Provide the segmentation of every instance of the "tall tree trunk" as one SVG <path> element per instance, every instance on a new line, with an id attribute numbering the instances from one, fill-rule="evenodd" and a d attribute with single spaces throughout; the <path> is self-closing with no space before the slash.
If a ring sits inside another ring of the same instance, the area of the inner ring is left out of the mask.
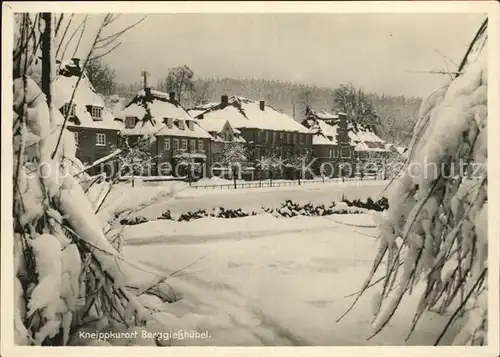
<path id="1" fill-rule="evenodd" d="M 234 189 L 238 188 L 237 187 L 236 174 L 236 168 L 234 167 L 232 167 L 233 180 L 234 184 Z"/>
<path id="2" fill-rule="evenodd" d="M 52 31 L 53 33 L 52 14 L 50 13 L 42 13 L 41 16 L 45 23 L 45 27 L 43 32 L 41 41 L 42 51 L 42 65 L 41 84 L 41 88 L 43 92 L 46 96 L 47 103 L 50 111 L 52 110 L 52 76 L 54 69 L 55 64 L 52 57 L 52 38 L 53 40 Z"/>

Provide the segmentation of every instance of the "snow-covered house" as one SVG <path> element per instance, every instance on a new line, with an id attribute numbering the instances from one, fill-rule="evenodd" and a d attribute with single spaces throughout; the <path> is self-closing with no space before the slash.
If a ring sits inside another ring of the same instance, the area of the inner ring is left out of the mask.
<path id="1" fill-rule="evenodd" d="M 155 158 L 156 167 L 155 174 L 168 175 L 178 175 L 179 164 L 191 160 L 205 166 L 205 172 L 209 173 L 208 166 L 210 162 L 210 143 L 213 137 L 205 130 L 199 124 L 175 98 L 175 93 L 165 93 L 147 88 L 141 89 L 127 106 L 116 114 L 116 119 L 122 123 L 122 134 L 130 143 L 146 136 L 152 138 L 151 150 Z"/>
<path id="2" fill-rule="evenodd" d="M 222 95 L 220 103 L 211 103 L 194 108 L 189 112 L 195 117 L 202 121 L 207 120 L 218 120 L 222 122 L 229 122 L 231 127 L 241 131 L 241 136 L 252 150 L 252 155 L 251 160 L 256 160 L 265 155 L 267 149 L 278 147 L 283 157 L 293 152 L 297 152 L 312 146 L 312 132 L 289 116 L 275 109 L 268 105 L 263 101 L 256 101 L 236 96 L 232 96 Z"/>
<path id="3" fill-rule="evenodd" d="M 313 151 L 316 157 L 320 158 L 341 159 L 351 159 L 353 155 L 353 147 L 350 141 L 347 131 L 347 116 L 343 113 L 332 114 L 323 110 L 319 111 L 315 111 L 308 108 L 306 109 L 307 117 L 302 123 L 314 133 L 313 140 Z"/>
<path id="4" fill-rule="evenodd" d="M 313 151 L 313 155 L 316 159 L 315 166 L 317 172 L 323 163 L 331 163 L 336 173 L 340 173 L 339 164 L 352 161 L 354 158 L 354 147 L 350 141 L 348 134 L 348 130 L 347 115 L 343 113 L 339 113 L 333 114 L 323 110 L 316 111 L 306 107 L 306 118 L 302 121 L 303 125 L 309 128 L 313 133 L 312 145 Z"/>
<path id="5" fill-rule="evenodd" d="M 367 159 L 380 159 L 386 157 L 389 152 L 386 146 L 386 142 L 375 134 L 372 130 L 362 124 L 348 123 L 348 134 L 352 144 L 356 147 L 354 148 L 356 157 L 362 160 Z"/>
<path id="6" fill-rule="evenodd" d="M 120 125 L 115 121 L 113 116 L 106 106 L 103 97 L 97 93 L 80 66 L 80 60 L 76 58 L 59 64 L 58 73 L 53 82 L 53 97 L 54 103 L 64 116 L 68 115 L 67 124 L 67 129 L 74 133 L 77 146 L 76 156 L 86 165 L 110 154 L 112 149 L 118 145 Z"/>
<path id="7" fill-rule="evenodd" d="M 232 127 L 230 123 L 226 120 L 227 121 L 211 118 L 204 118 L 202 117 L 197 119 L 200 126 L 212 136 L 211 145 L 211 156 L 212 162 L 220 162 L 221 160 L 222 146 L 227 142 L 236 142 L 245 145 L 246 141 L 241 135 L 240 130 Z M 192 111 L 187 111 L 190 113 Z"/>

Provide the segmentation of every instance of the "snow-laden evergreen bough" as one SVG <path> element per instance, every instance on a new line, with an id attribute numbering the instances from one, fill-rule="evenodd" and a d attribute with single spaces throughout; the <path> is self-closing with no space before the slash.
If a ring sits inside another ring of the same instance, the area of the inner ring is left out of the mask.
<path id="1" fill-rule="evenodd" d="M 14 79 L 13 93 L 14 97 L 13 173 L 14 177 L 14 288 L 15 343 L 19 345 L 51 345 L 88 344 L 93 342 L 78 340 L 78 332 L 82 329 L 123 331 L 148 325 L 150 331 L 166 328 L 162 324 L 154 321 L 157 317 L 141 305 L 141 297 L 131 293 L 126 287 L 128 279 L 125 261 L 103 232 L 103 224 L 95 213 L 95 208 L 82 186 L 88 178 L 80 161 L 75 157 L 76 147 L 73 135 L 64 129 L 61 142 L 57 144 L 64 119 L 58 110 L 50 109 L 40 88 L 29 76 Z M 155 341 L 133 341 L 129 344 L 155 344 Z"/>
<path id="2" fill-rule="evenodd" d="M 389 188 L 389 209 L 386 215 L 375 215 L 380 233 L 380 245 L 370 274 L 357 298 L 370 286 L 373 278 L 386 256 L 386 270 L 381 289 L 374 294 L 372 300 L 374 336 L 380 332 L 391 319 L 405 295 L 417 290 L 422 291 L 413 320 L 409 325 L 409 337 L 424 312 L 429 310 L 452 313 L 440 337 L 436 336 L 435 345 L 439 343 L 450 326 L 456 323 L 459 317 L 465 317 L 465 322 L 452 343 L 458 345 L 487 345 L 487 253 L 488 249 L 487 220 L 488 205 L 487 194 L 487 93 L 488 86 L 486 21 L 473 42 L 459 70 L 461 74 L 454 78 L 448 85 L 433 92 L 423 104 L 410 146 L 408 162 L 400 176 Z M 414 289 L 418 285 L 423 289 Z"/>

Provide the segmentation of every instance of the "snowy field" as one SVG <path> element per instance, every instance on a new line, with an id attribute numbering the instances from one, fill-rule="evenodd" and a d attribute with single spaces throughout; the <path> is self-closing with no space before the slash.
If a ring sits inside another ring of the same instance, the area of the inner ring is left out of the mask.
<path id="1" fill-rule="evenodd" d="M 106 202 L 109 202 L 100 210 L 113 209 L 116 205 L 132 208 L 136 206 L 138 201 L 144 202 L 148 197 L 153 197 L 157 195 L 164 195 L 164 197 L 156 203 L 133 214 L 133 216 L 143 216 L 149 219 L 155 219 L 165 211 L 170 209 L 173 214 L 177 214 L 199 209 L 210 209 L 222 206 L 226 208 L 241 208 L 246 211 L 259 210 L 263 207 L 276 207 L 288 199 L 298 203 L 329 204 L 333 201 L 340 201 L 343 195 L 349 199 L 359 198 L 364 199 L 371 197 L 375 200 L 389 181 L 352 181 L 346 182 L 319 183 L 297 186 L 291 186 L 264 188 L 248 188 L 232 190 L 226 189 L 196 189 L 182 182 L 165 182 L 153 185 L 147 184 L 133 187 L 129 184 L 122 184 L 116 185 Z"/>
<path id="2" fill-rule="evenodd" d="M 205 218 L 190 222 L 153 221 L 125 228 L 125 255 L 165 274 L 177 272 L 166 281 L 184 295 L 184 299 L 166 307 L 172 316 L 173 325 L 209 331 L 210 339 L 184 340 L 175 341 L 173 345 L 213 345 L 217 346 L 298 345 L 348 346 L 361 345 L 432 345 L 448 319 L 430 313 L 424 316 L 410 339 L 405 344 L 405 338 L 410 326 L 416 301 L 423 289 L 416 289 L 413 295 L 404 299 L 403 304 L 385 331 L 367 342 L 367 337 L 371 335 L 371 296 L 376 287 L 370 289 L 351 313 L 339 322 L 334 322 L 349 306 L 354 297 L 344 297 L 357 291 L 368 273 L 377 243 L 374 237 L 376 233 L 371 216 L 365 214 L 316 217 L 275 218 L 267 215 L 230 219 Z M 137 282 L 143 282 L 148 275 L 139 269 L 132 273 Z M 364 225 L 364 227 L 353 227 L 348 224 Z M 450 343 L 449 337 L 443 343 Z"/>

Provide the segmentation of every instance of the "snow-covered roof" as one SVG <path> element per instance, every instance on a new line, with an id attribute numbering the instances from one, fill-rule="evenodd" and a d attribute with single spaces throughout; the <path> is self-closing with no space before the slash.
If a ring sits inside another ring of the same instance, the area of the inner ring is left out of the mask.
<path id="1" fill-rule="evenodd" d="M 312 144 L 315 145 L 335 145 L 331 140 L 323 135 L 318 133 L 313 136 Z"/>
<path id="2" fill-rule="evenodd" d="M 54 93 L 53 98 L 55 106 L 59 109 L 65 105 L 70 103 L 74 90 L 75 91 L 74 97 L 72 103 L 75 104 L 75 115 L 79 122 L 79 124 L 68 122 L 68 127 L 88 127 L 102 129 L 120 129 L 120 123 L 116 122 L 113 115 L 106 107 L 103 97 L 97 93 L 85 74 L 83 74 L 79 82 L 79 75 L 77 65 L 71 61 L 66 61 L 61 64 L 59 73 L 53 81 L 53 89 Z M 102 108 L 102 120 L 94 120 L 90 112 L 88 111 L 87 106 L 94 106 Z M 77 82 L 78 85 L 75 92 Z"/>
<path id="3" fill-rule="evenodd" d="M 200 114 L 204 113 L 208 108 L 206 109 L 199 107 L 200 108 L 192 109 L 188 109 L 188 113 L 193 117 L 197 117 Z"/>
<path id="4" fill-rule="evenodd" d="M 338 125 L 335 124 L 333 125 L 328 124 L 322 121 L 317 121 L 317 123 L 322 134 L 327 137 L 331 137 L 332 139 L 333 145 L 337 145 L 337 133 Z"/>
<path id="5" fill-rule="evenodd" d="M 200 126 L 209 132 L 214 132 L 219 133 L 221 132 L 228 121 L 212 118 L 202 118 L 204 119 L 199 119 L 197 120 Z"/>
<path id="6" fill-rule="evenodd" d="M 126 128 L 122 122 L 122 133 L 125 135 L 149 135 L 211 138 L 211 135 L 199 125 L 197 120 L 190 116 L 188 112 L 176 101 L 170 99 L 168 94 L 154 90 L 150 90 L 150 94 L 146 94 L 146 90 L 141 89 L 134 98 L 124 109 L 117 113 L 117 118 L 123 121 L 128 117 L 132 117 L 137 118 L 136 124 L 134 128 Z"/>
<path id="7" fill-rule="evenodd" d="M 203 114 L 203 120 L 210 119 L 216 119 L 229 122 L 233 128 L 241 129 L 242 128 L 253 128 L 278 131 L 285 131 L 303 133 L 311 133 L 310 131 L 292 118 L 285 114 L 280 112 L 269 106 L 264 106 L 264 110 L 260 110 L 260 102 L 240 97 L 232 96 L 228 98 L 228 104 L 224 107 L 219 103 L 214 103 L 201 106 L 192 109 L 191 113 L 196 116 Z"/>
<path id="8" fill-rule="evenodd" d="M 385 141 L 380 138 L 374 133 L 363 125 L 354 125 L 350 122 L 348 125 L 348 135 L 351 141 L 355 146 L 355 150 L 358 151 L 386 152 L 390 149 L 386 148 Z"/>
<path id="9" fill-rule="evenodd" d="M 123 110 L 127 103 L 125 98 L 123 98 L 117 95 L 112 95 L 107 98 L 107 103 L 109 110 L 114 116 L 122 110 Z"/>
<path id="10" fill-rule="evenodd" d="M 361 151 L 380 152 L 387 152 L 388 150 L 384 147 L 370 147 L 372 146 L 365 142 L 358 142 L 355 146 L 355 151 Z"/>
<path id="11" fill-rule="evenodd" d="M 226 121 L 218 119 L 212 118 L 206 118 L 202 119 L 198 119 L 197 121 L 200 126 L 205 130 L 211 134 L 215 142 L 225 142 L 221 135 L 223 131 L 226 124 L 234 134 L 233 139 L 236 143 L 237 142 L 243 143 L 247 141 L 240 135 L 242 133 L 237 129 L 232 127 L 230 123 L 226 119 Z"/>
<path id="12" fill-rule="evenodd" d="M 337 135 L 338 123 L 332 124 L 321 119 L 319 121 L 318 118 L 315 114 L 314 116 L 309 116 L 309 120 L 308 118 L 307 121 L 311 131 L 316 134 L 313 137 L 313 145 L 337 145 Z M 318 113 L 312 111 L 310 113 Z M 327 119 L 335 119 L 329 117 Z"/>
<path id="13" fill-rule="evenodd" d="M 321 110 L 317 111 L 311 110 L 310 113 L 313 116 L 318 119 L 325 120 L 334 120 L 339 118 L 338 114 L 333 114 L 328 112 L 324 110 Z"/>

